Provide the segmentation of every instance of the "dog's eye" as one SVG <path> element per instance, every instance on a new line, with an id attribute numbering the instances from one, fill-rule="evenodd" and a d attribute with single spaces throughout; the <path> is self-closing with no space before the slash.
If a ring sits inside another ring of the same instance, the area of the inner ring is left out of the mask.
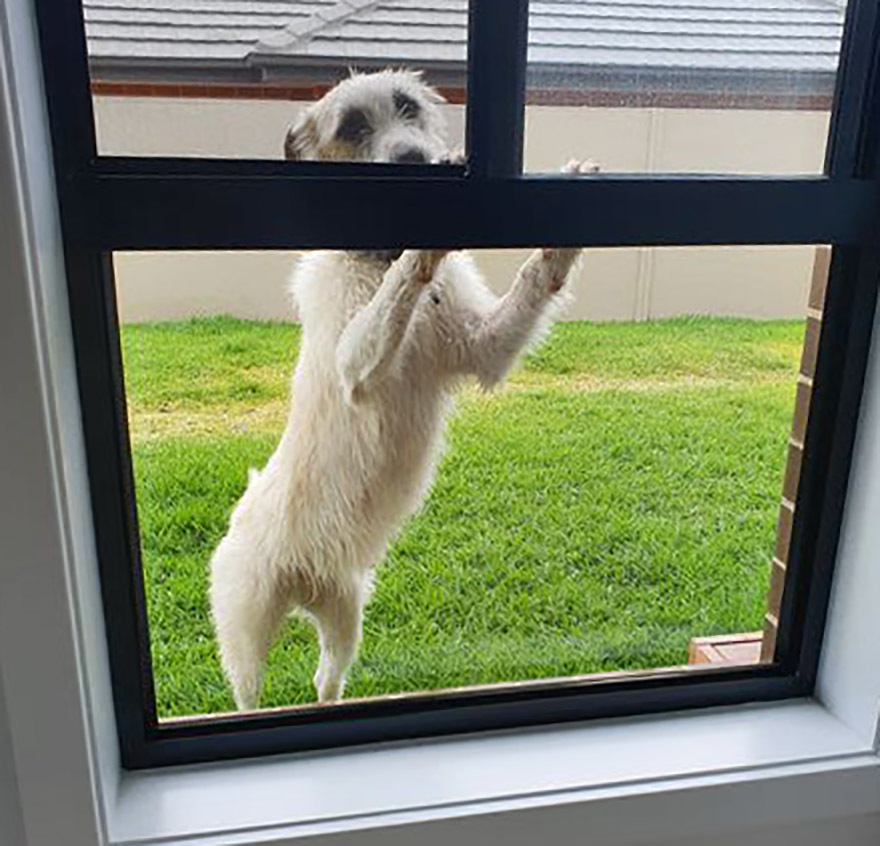
<path id="1" fill-rule="evenodd" d="M 350 109 L 345 113 L 336 133 L 337 139 L 350 143 L 358 143 L 362 142 L 371 134 L 372 128 L 364 112 L 358 109 Z"/>
<path id="2" fill-rule="evenodd" d="M 421 107 L 418 102 L 411 97 L 401 92 L 396 91 L 393 96 L 395 109 L 401 117 L 407 120 L 413 120 L 417 119 L 421 111 Z"/>

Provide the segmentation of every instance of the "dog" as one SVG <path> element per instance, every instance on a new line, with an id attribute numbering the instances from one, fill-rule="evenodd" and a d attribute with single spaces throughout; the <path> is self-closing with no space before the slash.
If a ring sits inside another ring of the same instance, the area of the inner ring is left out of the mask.
<path id="1" fill-rule="evenodd" d="M 543 248 L 526 260 L 505 297 L 493 296 L 468 254 L 441 250 L 404 250 L 399 253 L 326 251 L 310 253 L 300 260 L 290 283 L 302 323 L 302 343 L 293 378 L 289 417 L 278 447 L 260 472 L 251 470 L 247 488 L 231 515 L 228 531 L 212 556 L 210 595 L 212 615 L 222 663 L 239 710 L 258 707 L 263 663 L 287 614 L 303 612 L 317 630 L 321 655 L 313 681 L 321 704 L 341 699 L 347 671 L 358 653 L 365 605 L 371 593 L 375 569 L 404 521 L 418 509 L 430 488 L 456 386 L 472 376 L 487 390 L 500 383 L 525 349 L 538 340 L 549 326 L 580 250 Z M 288 159 L 434 163 L 446 157 L 440 96 L 415 73 L 390 70 L 347 78 L 305 111 L 285 136 L 284 151 Z M 595 171 L 595 166 L 570 165 L 570 172 Z"/>

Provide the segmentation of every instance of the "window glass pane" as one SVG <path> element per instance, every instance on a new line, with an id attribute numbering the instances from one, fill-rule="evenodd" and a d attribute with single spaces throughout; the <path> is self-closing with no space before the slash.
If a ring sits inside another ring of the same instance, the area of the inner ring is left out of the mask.
<path id="1" fill-rule="evenodd" d="M 320 99 L 351 71 L 368 72 L 391 68 L 424 72 L 424 80 L 444 102 L 410 78 L 362 81 L 314 112 L 295 146 L 302 156 L 413 161 L 419 150 L 431 161 L 463 144 L 467 32 L 466 0 L 443 0 L 437 3 L 293 0 L 83 0 L 99 152 L 108 155 L 282 158 L 287 127 L 301 118 L 308 104 Z M 420 138 L 417 129 L 437 130 L 443 124 L 442 140 Z"/>
<path id="2" fill-rule="evenodd" d="M 392 539 L 365 612 L 364 642 L 350 672 L 346 698 L 671 667 L 687 664 L 753 663 L 772 655 L 819 326 L 828 249 L 812 247 L 590 249 L 570 287 L 572 295 L 552 332 L 490 393 L 468 378 L 456 389 L 442 457 L 423 504 Z M 286 293 L 295 254 L 276 252 L 116 253 L 115 266 L 158 712 L 161 718 L 230 711 L 234 702 L 219 661 L 209 609 L 209 563 L 254 467 L 263 473 L 288 421 L 292 369 L 303 349 L 303 331 Z M 292 392 L 321 389 L 329 399 L 319 425 L 297 435 L 298 448 L 337 468 L 302 481 L 322 503 L 354 489 L 393 513 L 396 526 L 401 490 L 383 474 L 420 450 L 417 434 L 395 439 L 394 455 L 379 455 L 368 486 L 355 480 L 353 443 L 321 441 L 341 419 L 374 421 L 381 432 L 381 407 L 341 401 L 335 353 Z M 260 706 L 314 704 L 318 641 L 306 617 L 283 619 L 270 649 Z M 528 251 L 476 251 L 475 262 L 496 295 L 508 291 Z M 341 528 L 314 515 L 291 532 L 308 532 L 317 549 L 332 548 Z M 438 320 L 446 290 L 419 300 L 416 322 Z M 415 413 L 405 398 L 392 412 Z"/>
<path id="3" fill-rule="evenodd" d="M 560 0 L 531 2 L 527 105 L 526 170 L 554 170 L 570 157 L 592 157 L 609 171 L 769 173 L 816 173 L 822 170 L 845 8 L 842 0 L 700 0 L 686 3 L 675 0 Z"/>
<path id="4" fill-rule="evenodd" d="M 818 173 L 822 168 L 845 7 L 840 0 L 705 0 L 696 3 L 563 0 L 552 2 L 532 2 L 530 18 L 525 164 L 528 171 L 553 171 L 572 156 L 593 158 L 608 171 L 771 173 Z M 84 0 L 99 149 L 104 154 L 280 158 L 288 126 L 353 68 L 368 72 L 391 67 L 418 70 L 448 101 L 438 109 L 446 128 L 441 146 L 453 150 L 463 147 L 466 92 L 467 0 L 393 0 L 340 3 L 330 0 L 265 0 L 255 3 L 232 0 L 141 0 L 120 4 L 112 0 Z M 355 98 L 380 137 L 387 127 L 381 91 Z M 391 157 L 387 144 L 352 146 L 327 144 L 320 145 L 324 155 Z M 341 101 L 337 101 L 330 124 L 320 123 L 330 135 L 343 124 Z M 351 134 L 361 135 L 363 122 L 351 125 Z M 439 156 L 431 143 L 428 158 Z"/>

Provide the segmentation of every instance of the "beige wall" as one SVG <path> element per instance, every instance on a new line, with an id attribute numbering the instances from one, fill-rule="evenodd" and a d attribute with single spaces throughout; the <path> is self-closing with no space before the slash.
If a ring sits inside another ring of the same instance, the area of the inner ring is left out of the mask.
<path id="1" fill-rule="evenodd" d="M 600 162 L 605 170 L 621 171 L 760 174 L 764 173 L 787 174 L 818 173 L 822 170 L 829 115 L 824 112 L 800 111 L 693 109 L 604 108 L 529 106 L 526 111 L 526 170 L 553 170 L 573 156 L 592 158 Z"/>
<path id="2" fill-rule="evenodd" d="M 93 98 L 99 152 L 112 155 L 226 157 L 273 159 L 282 157 L 282 149 L 287 127 L 306 104 L 272 100 L 224 99 L 99 96 Z M 462 145 L 464 137 L 464 107 L 444 106 L 451 143 Z"/>
<path id="3" fill-rule="evenodd" d="M 531 106 L 526 115 L 526 169 L 532 171 L 555 170 L 571 157 L 594 158 L 610 171 L 768 173 L 815 173 L 821 170 L 828 119 L 827 113 L 800 111 L 595 108 Z M 800 317 L 804 312 L 813 247 L 738 247 L 590 250 L 568 314 L 569 319 L 638 320 L 694 313 L 770 317 Z M 129 253 L 116 256 L 117 285 L 123 321 L 159 320 L 200 314 L 229 313 L 245 317 L 285 319 L 293 315 L 284 290 L 295 255 L 278 252 L 201 253 Z M 280 101 L 98 97 L 95 102 L 99 149 L 108 154 L 278 158 L 286 127 L 302 106 Z M 494 291 L 506 290 L 525 251 L 482 251 L 476 256 Z M 461 145 L 464 134 L 464 108 L 445 106 L 451 143 Z"/>

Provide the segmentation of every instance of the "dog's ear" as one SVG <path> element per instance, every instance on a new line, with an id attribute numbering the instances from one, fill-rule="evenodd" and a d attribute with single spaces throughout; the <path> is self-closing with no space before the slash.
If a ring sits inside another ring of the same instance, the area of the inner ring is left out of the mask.
<path id="1" fill-rule="evenodd" d="M 307 109 L 288 129 L 284 143 L 284 158 L 290 160 L 300 160 L 313 157 L 317 153 L 318 141 L 317 127 L 311 109 Z"/>

